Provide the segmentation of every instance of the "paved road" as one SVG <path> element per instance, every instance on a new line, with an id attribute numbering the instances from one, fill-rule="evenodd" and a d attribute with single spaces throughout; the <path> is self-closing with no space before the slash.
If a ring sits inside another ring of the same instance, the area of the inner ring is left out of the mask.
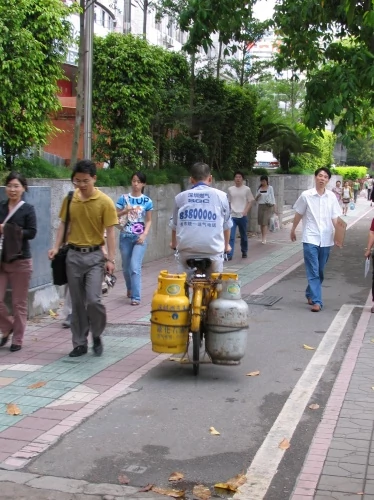
<path id="1" fill-rule="evenodd" d="M 134 391 L 116 400 L 90 418 L 29 464 L 27 472 L 85 480 L 96 483 L 106 482 L 117 483 L 119 474 L 127 474 L 132 486 L 143 486 L 149 483 L 167 487 L 169 474 L 174 471 L 183 471 L 186 480 L 177 486 L 191 491 L 193 484 L 200 483 L 210 486 L 247 470 L 301 377 L 305 372 L 315 352 L 303 348 L 304 343 L 317 349 L 335 319 L 342 314 L 341 307 L 345 304 L 356 305 L 351 310 L 337 337 L 337 343 L 330 358 L 324 359 L 327 365 L 320 379 L 315 378 L 316 388 L 311 392 L 309 401 L 319 403 L 320 410 L 310 411 L 301 400 L 301 420 L 293 423 L 293 414 L 289 415 L 290 427 L 296 426 L 292 441 L 292 452 L 286 453 L 266 495 L 267 500 L 285 500 L 289 498 L 300 470 L 356 324 L 368 295 L 370 280 L 364 280 L 362 254 L 371 217 L 365 216 L 347 234 L 346 247 L 342 250 L 334 249 L 327 267 L 324 295 L 325 307 L 321 313 L 312 314 L 304 299 L 305 275 L 303 267 L 299 267 L 267 290 L 266 294 L 283 298 L 272 307 L 251 306 L 251 323 L 247 353 L 239 367 L 201 366 L 199 378 L 192 377 L 191 367 L 177 364 L 167 360 L 157 366 L 131 386 Z M 213 437 L 208 431 L 213 425 L 222 435 Z M 247 377 L 246 373 L 260 369 L 259 377 Z"/>

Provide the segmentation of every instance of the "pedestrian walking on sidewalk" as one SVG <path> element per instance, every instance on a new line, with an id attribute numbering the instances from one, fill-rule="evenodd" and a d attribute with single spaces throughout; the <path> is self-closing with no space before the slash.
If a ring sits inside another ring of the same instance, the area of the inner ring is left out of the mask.
<path id="1" fill-rule="evenodd" d="M 70 352 L 69 357 L 77 357 L 87 353 L 87 338 L 90 330 L 93 338 L 93 352 L 100 357 L 103 351 L 101 337 L 106 325 L 106 310 L 101 300 L 104 269 L 110 274 L 114 272 L 115 262 L 115 226 L 119 221 L 113 201 L 105 194 L 95 187 L 96 177 L 96 165 L 90 160 L 81 160 L 74 166 L 71 178 L 73 183 L 76 188 L 70 204 L 69 211 L 70 222 L 67 240 L 69 247 L 66 260 L 66 268 L 72 307 L 71 328 L 73 345 L 74 349 Z M 60 212 L 61 221 L 58 229 L 54 247 L 49 252 L 49 257 L 52 261 L 63 242 L 68 200 L 66 196 L 63 202 Z M 105 259 L 102 249 L 105 229 L 107 234 L 108 259 Z"/>
<path id="2" fill-rule="evenodd" d="M 364 253 L 365 258 L 372 258 L 373 267 L 372 284 L 372 300 L 374 304 L 374 256 L 372 250 L 374 246 L 374 217 L 373 219 L 370 228 L 368 238 L 367 247 L 365 250 L 365 255 Z M 371 308 L 371 313 L 374 313 L 374 305 Z"/>
<path id="3" fill-rule="evenodd" d="M 348 181 L 345 181 L 343 185 L 342 192 L 343 211 L 343 215 L 347 217 L 347 213 L 350 202 L 353 200 L 353 193 L 351 188 L 349 185 Z"/>
<path id="4" fill-rule="evenodd" d="M 235 245 L 236 229 L 239 228 L 241 250 L 242 258 L 247 258 L 248 250 L 248 238 L 247 234 L 248 214 L 251 208 L 254 198 L 250 188 L 244 184 L 244 175 L 241 171 L 234 172 L 234 186 L 230 186 L 228 189 L 228 199 L 230 206 L 230 211 L 233 224 L 230 235 L 230 243 L 231 250 L 228 256 L 228 260 L 232 260 Z"/>
<path id="5" fill-rule="evenodd" d="M 273 187 L 269 185 L 268 175 L 264 175 L 260 177 L 260 185 L 256 195 L 255 199 L 258 203 L 258 225 L 260 226 L 262 239 L 262 244 L 266 244 L 266 236 L 271 216 L 272 216 L 275 210 L 275 199 Z"/>
<path id="6" fill-rule="evenodd" d="M 337 223 L 337 219 L 341 214 L 341 209 L 334 193 L 326 188 L 332 174 L 328 168 L 323 167 L 315 170 L 315 188 L 304 191 L 300 196 L 293 207 L 296 210 L 290 236 L 292 242 L 296 241 L 296 235 L 295 230 L 301 220 L 303 221 L 303 232 L 302 236 L 304 259 L 308 284 L 305 292 L 307 301 L 311 308 L 311 312 L 318 312 L 323 308 L 322 295 L 322 283 L 324 279 L 324 269 L 329 257 L 330 249 L 334 244 L 334 229 Z"/>
<path id="7" fill-rule="evenodd" d="M 187 265 L 187 260 L 192 257 L 210 258 L 212 262 L 208 272 L 223 272 L 224 253 L 230 254 L 231 248 L 229 242 L 232 224 L 229 205 L 226 193 L 220 190 L 211 187 L 212 177 L 209 166 L 204 163 L 199 162 L 192 165 L 190 181 L 194 186 L 190 189 L 179 193 L 175 198 L 173 214 L 170 223 L 172 234 L 170 245 L 171 249 L 178 250 L 178 272 L 186 272 L 190 274 L 191 270 Z"/>
<path id="8" fill-rule="evenodd" d="M 342 192 L 341 181 L 337 180 L 334 188 L 332 188 L 332 192 L 334 193 L 341 208 L 343 207 L 342 196 Z"/>
<path id="9" fill-rule="evenodd" d="M 141 298 L 141 285 L 142 263 L 147 247 L 147 237 L 149 233 L 152 221 L 153 201 L 143 193 L 146 183 L 146 175 L 140 171 L 133 174 L 131 181 L 131 193 L 121 195 L 116 204 L 117 213 L 120 220 L 125 216 L 125 221 L 121 226 L 120 241 L 119 243 L 122 261 L 122 268 L 127 290 L 127 296 L 131 301 L 131 305 L 135 306 L 140 304 Z"/>
<path id="10" fill-rule="evenodd" d="M 1 251 L 0 276 L 0 328 L 2 335 L 0 342 L 0 347 L 6 346 L 12 334 L 12 343 L 10 347 L 11 352 L 19 351 L 22 347 L 23 339 L 26 327 L 28 308 L 28 295 L 29 285 L 32 273 L 32 259 L 29 241 L 35 238 L 37 231 L 36 215 L 33 205 L 22 201 L 22 196 L 28 188 L 26 179 L 20 173 L 12 172 L 7 177 L 5 181 L 6 200 L 0 202 L 0 229 L 2 250 Z M 13 317 L 10 316 L 3 299 L 9 282 L 12 293 L 12 305 Z"/>

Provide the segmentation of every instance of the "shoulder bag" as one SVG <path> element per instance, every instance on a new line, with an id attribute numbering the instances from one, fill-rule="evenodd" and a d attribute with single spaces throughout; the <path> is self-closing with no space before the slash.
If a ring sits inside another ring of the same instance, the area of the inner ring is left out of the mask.
<path id="1" fill-rule="evenodd" d="M 3 230 L 0 239 L 0 262 L 4 262 L 9 263 L 16 259 L 22 252 L 22 228 L 15 224 L 7 224 L 7 222 L 17 211 L 26 202 L 20 201 L 8 214 L 3 222 Z M 7 241 L 5 245 L 5 237 Z"/>
<path id="2" fill-rule="evenodd" d="M 67 254 L 68 250 L 68 245 L 66 244 L 67 234 L 69 224 L 70 220 L 70 205 L 74 192 L 75 191 L 69 191 L 67 198 L 67 210 L 62 245 L 57 253 L 51 263 L 53 279 L 53 284 L 61 286 L 67 284 L 66 261 Z"/>

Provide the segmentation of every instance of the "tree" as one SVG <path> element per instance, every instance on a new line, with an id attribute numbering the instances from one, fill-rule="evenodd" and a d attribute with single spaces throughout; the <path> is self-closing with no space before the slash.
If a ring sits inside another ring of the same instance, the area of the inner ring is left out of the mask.
<path id="1" fill-rule="evenodd" d="M 0 4 L 0 144 L 7 168 L 11 168 L 15 156 L 21 154 L 31 147 L 44 145 L 54 129 L 51 123 L 51 115 L 60 108 L 57 96 L 57 81 L 63 77 L 61 64 L 64 60 L 71 37 L 68 16 L 72 10 L 59 0 L 8 0 Z"/>
<path id="2" fill-rule="evenodd" d="M 306 74 L 307 81 L 306 88 L 306 124 L 311 128 L 324 128 L 327 121 L 339 118 L 335 130 L 336 134 L 346 134 L 356 127 L 367 130 L 371 127 L 372 114 L 371 110 L 374 104 L 374 89 L 373 85 L 374 71 L 373 59 L 374 55 L 374 13 L 372 0 L 338 0 L 317 2 L 313 0 L 284 0 L 275 6 L 274 25 L 283 39 L 277 65 L 278 71 L 291 67 Z"/>
<path id="3" fill-rule="evenodd" d="M 356 138 L 356 139 L 351 139 L 347 146 L 347 164 L 357 166 L 361 165 L 369 167 L 374 163 L 374 143 L 373 134 L 369 134 L 371 135 Z"/>
<path id="4" fill-rule="evenodd" d="M 136 168 L 146 164 L 152 164 L 155 160 L 155 148 L 151 133 L 151 123 L 159 107 L 161 100 L 160 93 L 165 75 L 164 58 L 164 49 L 150 45 L 143 39 L 132 35 L 113 33 L 103 38 L 95 37 L 94 42 L 93 101 L 94 150 L 97 160 L 108 161 L 111 168 L 120 165 L 131 168 Z"/>

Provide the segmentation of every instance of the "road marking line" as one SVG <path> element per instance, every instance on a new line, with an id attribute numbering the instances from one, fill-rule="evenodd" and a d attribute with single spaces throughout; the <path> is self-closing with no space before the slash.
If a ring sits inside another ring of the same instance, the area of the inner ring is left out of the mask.
<path id="1" fill-rule="evenodd" d="M 267 436 L 258 450 L 246 473 L 247 481 L 233 497 L 237 500 L 262 500 L 266 493 L 276 472 L 285 452 L 278 448 L 279 443 L 285 438 L 291 441 L 293 434 L 318 383 L 329 361 L 344 328 L 355 306 L 344 304 L 335 317 L 320 343 L 316 351 L 283 407 Z"/>

